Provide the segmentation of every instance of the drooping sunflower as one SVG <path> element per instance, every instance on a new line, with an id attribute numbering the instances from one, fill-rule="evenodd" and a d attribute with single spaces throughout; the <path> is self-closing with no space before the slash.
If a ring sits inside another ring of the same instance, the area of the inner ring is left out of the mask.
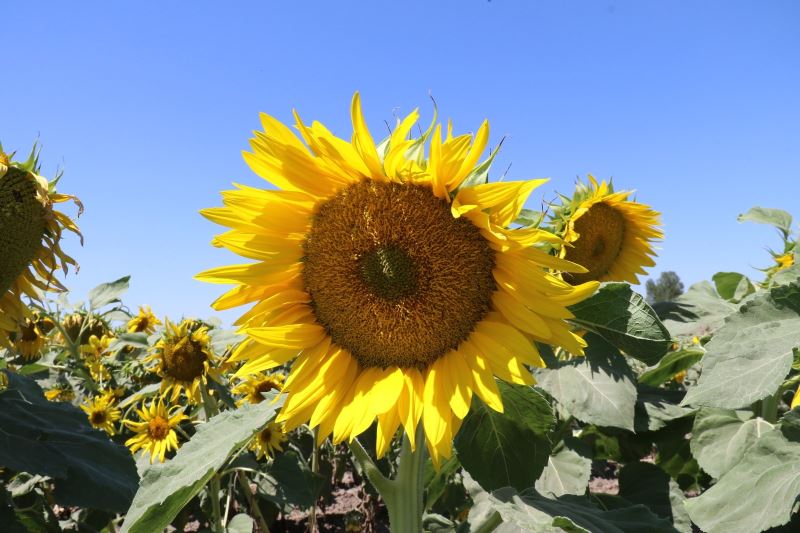
<path id="1" fill-rule="evenodd" d="M 80 408 L 86 413 L 90 423 L 95 428 L 104 430 L 107 434 L 112 436 L 116 433 L 115 426 L 115 422 L 119 420 L 121 416 L 121 412 L 110 397 L 106 395 L 100 395 L 81 404 Z"/>
<path id="2" fill-rule="evenodd" d="M 0 145 L 0 337 L 0 346 L 10 347 L 9 334 L 17 330 L 33 314 L 21 298 L 41 299 L 41 291 L 61 292 L 67 290 L 54 276 L 60 268 L 66 273 L 69 265 L 77 266 L 75 261 L 62 251 L 60 244 L 65 229 L 82 237 L 75 223 L 66 215 L 54 209 L 55 204 L 73 200 L 79 208 L 78 216 L 83 208 L 75 196 L 56 193 L 55 185 L 59 178 L 50 181 L 39 175 L 38 156 L 35 148 L 25 162 L 11 161 Z"/>
<path id="3" fill-rule="evenodd" d="M 133 454 L 140 449 L 150 454 L 150 464 L 154 462 L 156 458 L 163 463 L 167 452 L 178 449 L 179 443 L 174 428 L 183 420 L 188 418 L 181 410 L 181 406 L 166 407 L 162 398 L 151 400 L 149 407 L 143 400 L 141 409 L 136 409 L 139 421 L 124 420 L 125 426 L 137 434 L 125 442 Z"/>
<path id="4" fill-rule="evenodd" d="M 153 352 L 144 359 L 144 363 L 155 362 L 155 366 L 151 370 L 162 378 L 160 394 L 165 397 L 171 392 L 170 401 L 175 403 L 183 390 L 189 400 L 195 403 L 201 403 L 200 385 L 207 382 L 209 376 L 218 380 L 218 371 L 212 366 L 216 359 L 211 349 L 207 327 L 194 320 L 183 320 L 178 326 L 165 318 L 165 330 L 163 336 L 154 347 Z"/>
<path id="5" fill-rule="evenodd" d="M 254 452 L 257 458 L 269 458 L 274 457 L 275 453 L 283 451 L 283 443 L 287 440 L 287 436 L 284 432 L 281 424 L 274 422 L 270 422 L 260 431 L 255 435 L 250 447 Z"/>
<path id="6" fill-rule="evenodd" d="M 30 318 L 26 318 L 17 331 L 9 333 L 9 338 L 13 344 L 15 350 L 26 360 L 30 362 L 41 358 L 41 351 L 45 346 L 47 342 L 47 334 L 53 329 L 54 325 L 53 321 L 46 317 L 39 317 L 35 312 Z"/>
<path id="7" fill-rule="evenodd" d="M 245 397 L 237 401 L 237 405 L 241 405 L 245 403 L 257 404 L 264 400 L 263 393 L 274 391 L 281 391 L 285 380 L 284 374 L 278 372 L 267 375 L 259 372 L 249 376 L 231 390 L 236 394 L 243 394 Z"/>
<path id="8" fill-rule="evenodd" d="M 595 292 L 597 282 L 573 286 L 560 279 L 553 271 L 584 272 L 584 268 L 544 252 L 538 245 L 562 243 L 558 237 L 539 228 L 511 228 L 531 191 L 546 180 L 487 183 L 484 178 L 494 153 L 481 163 L 490 132 L 486 121 L 474 135 L 453 136 L 451 126 L 432 125 L 420 138 L 408 138 L 419 116 L 416 110 L 399 122 L 388 140 L 376 145 L 365 123 L 358 92 L 352 102 L 353 140 L 338 139 L 317 121 L 308 126 L 295 114 L 300 138 L 272 116 L 261 115 L 264 131 L 256 132 L 245 160 L 256 173 L 281 189 L 266 190 L 244 186 L 222 193 L 225 206 L 202 211 L 208 219 L 231 228 L 212 242 L 258 262 L 211 269 L 197 276 L 199 280 L 237 285 L 212 304 L 219 310 L 250 303 L 256 304 L 235 323 L 248 338 L 236 348 L 231 360 L 245 360 L 238 376 L 274 368 L 296 358 L 283 389 L 288 394 L 277 420 L 287 432 L 308 420 L 322 440 L 332 434 L 335 442 L 353 438 L 378 421 L 377 452 L 383 455 L 400 424 L 415 447 L 415 429 L 422 420 L 427 445 L 435 462 L 451 454 L 451 442 L 469 408 L 473 392 L 496 410 L 504 409 L 494 375 L 512 383 L 534 383 L 527 365 L 544 366 L 533 341 L 547 342 L 580 354 L 585 343 L 564 321 L 572 316 L 566 308 Z"/>
<path id="9" fill-rule="evenodd" d="M 655 266 L 653 241 L 664 238 L 660 227 L 660 214 L 644 204 L 628 200 L 633 191 L 614 192 L 611 184 L 605 181 L 599 183 L 590 175 L 588 184 L 579 183 L 572 199 L 554 210 L 554 222 L 556 233 L 562 236 L 565 243 L 560 249 L 560 257 L 586 267 L 586 272 L 564 273 L 564 279 L 573 284 L 583 283 L 591 280 L 606 281 L 624 281 L 635 284 L 639 283 L 638 275 L 646 273 L 644 267 Z"/>
<path id="10" fill-rule="evenodd" d="M 161 324 L 161 322 L 153 313 L 150 306 L 140 306 L 138 315 L 130 320 L 127 324 L 127 329 L 129 333 L 142 332 L 149 334 L 153 333 L 156 326 Z"/>
<path id="11" fill-rule="evenodd" d="M 61 323 L 63 329 L 69 337 L 70 342 L 77 342 L 79 346 L 85 346 L 89 344 L 92 336 L 97 337 L 99 339 L 110 333 L 110 329 L 108 323 L 103 319 L 96 315 L 83 312 L 77 312 L 65 316 Z"/>

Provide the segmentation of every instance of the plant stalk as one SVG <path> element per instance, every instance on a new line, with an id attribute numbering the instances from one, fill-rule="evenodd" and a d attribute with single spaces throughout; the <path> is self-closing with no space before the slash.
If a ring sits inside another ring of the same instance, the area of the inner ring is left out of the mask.
<path id="1" fill-rule="evenodd" d="M 244 494 L 251 512 L 254 517 L 256 518 L 259 523 L 262 533 L 269 533 L 269 527 L 254 497 L 248 480 L 244 472 L 240 472 L 237 478 L 241 489 Z"/>

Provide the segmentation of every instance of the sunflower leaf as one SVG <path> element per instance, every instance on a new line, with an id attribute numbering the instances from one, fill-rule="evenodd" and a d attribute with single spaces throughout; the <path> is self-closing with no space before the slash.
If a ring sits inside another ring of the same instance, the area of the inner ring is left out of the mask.
<path id="1" fill-rule="evenodd" d="M 711 283 L 707 281 L 702 281 L 691 286 L 686 293 L 680 296 L 672 303 L 678 306 L 677 312 L 671 312 L 663 318 L 664 324 L 673 336 L 680 337 L 704 336 L 714 332 L 724 324 L 724 319 L 736 311 L 736 305 L 722 298 Z"/>
<path id="2" fill-rule="evenodd" d="M 89 291 L 88 297 L 91 309 L 98 310 L 106 305 L 120 301 L 119 297 L 129 288 L 130 276 L 126 276 L 109 283 L 103 283 Z"/>
<path id="3" fill-rule="evenodd" d="M 679 373 L 688 369 L 701 360 L 705 352 L 699 349 L 683 349 L 670 353 L 661 360 L 657 366 L 644 372 L 638 379 L 638 383 L 656 387 L 671 379 Z"/>
<path id="4" fill-rule="evenodd" d="M 747 221 L 771 225 L 777 228 L 786 236 L 791 232 L 792 216 L 787 212 L 780 209 L 757 207 L 753 207 L 747 213 L 741 214 L 736 218 L 740 222 Z"/>
<path id="5" fill-rule="evenodd" d="M 211 478 L 226 462 L 231 454 L 243 445 L 273 417 L 276 411 L 282 404 L 282 400 L 273 403 L 274 392 L 262 402 L 254 405 L 247 404 L 236 410 L 224 411 L 199 427 L 190 441 L 181 447 L 175 457 L 166 463 L 153 466 L 146 470 L 120 532 L 139 532 L 146 533 L 163 530 L 192 498 L 197 495 Z"/>
<path id="6" fill-rule="evenodd" d="M 730 301 L 737 302 L 755 291 L 755 287 L 751 281 L 745 276 L 736 272 L 718 272 L 712 276 L 712 278 L 716 286 L 717 293 L 723 298 Z"/>
<path id="7" fill-rule="evenodd" d="M 605 283 L 595 295 L 569 308 L 575 316 L 572 320 L 576 325 L 598 334 L 610 343 L 628 355 L 650 365 L 656 364 L 666 353 L 671 343 L 670 334 L 661 322 L 655 312 L 638 293 L 634 292 L 627 283 Z"/>
<path id="8" fill-rule="evenodd" d="M 547 496 L 561 496 L 568 494 L 581 495 L 585 493 L 591 475 L 591 459 L 581 456 L 576 452 L 565 447 L 548 458 L 548 464 L 541 476 L 534 485 L 537 491 Z"/>

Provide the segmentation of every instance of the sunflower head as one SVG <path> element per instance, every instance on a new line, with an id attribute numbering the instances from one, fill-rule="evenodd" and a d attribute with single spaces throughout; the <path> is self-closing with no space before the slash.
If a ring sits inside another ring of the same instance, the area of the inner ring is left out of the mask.
<path id="1" fill-rule="evenodd" d="M 101 317 L 81 311 L 81 312 L 72 313 L 64 317 L 61 322 L 61 325 L 69 337 L 70 341 L 76 342 L 81 346 L 85 346 L 90 345 L 90 340 L 92 336 L 100 339 L 110 334 L 110 329 L 108 323 Z"/>
<path id="2" fill-rule="evenodd" d="M 166 407 L 162 397 L 151 401 L 149 405 L 144 400 L 139 408 L 135 409 L 140 421 L 124 420 L 125 426 L 136 434 L 125 442 L 134 454 L 138 449 L 143 449 L 145 454 L 149 454 L 151 464 L 157 459 L 163 463 L 167 452 L 178 449 L 179 445 L 176 433 L 174 429 L 180 422 L 188 417 L 182 413 L 180 406 Z"/>
<path id="3" fill-rule="evenodd" d="M 281 425 L 275 422 L 270 422 L 260 431 L 255 436 L 251 444 L 251 448 L 255 453 L 256 457 L 265 459 L 273 457 L 278 452 L 283 452 L 283 444 L 287 439 L 287 435 L 285 434 Z"/>
<path id="4" fill-rule="evenodd" d="M 72 402 L 75 398 L 75 392 L 71 385 L 66 380 L 59 380 L 51 389 L 45 391 L 44 395 L 49 401 Z"/>
<path id="5" fill-rule="evenodd" d="M 162 378 L 161 393 L 165 395 L 172 390 L 171 401 L 175 403 L 183 390 L 191 401 L 197 403 L 201 402 L 200 391 L 201 382 L 205 383 L 208 376 L 218 379 L 218 372 L 212 365 L 217 361 L 210 347 L 210 339 L 206 326 L 196 327 L 196 321 L 186 319 L 177 325 L 165 319 L 165 330 L 163 336 L 154 347 L 153 352 L 143 361 L 156 363 L 152 370 Z"/>
<path id="6" fill-rule="evenodd" d="M 26 361 L 31 362 L 37 360 L 41 357 L 41 351 L 45 346 L 47 342 L 47 334 L 53 329 L 54 325 L 53 321 L 46 317 L 41 317 L 34 313 L 32 317 L 26 318 L 17 331 L 9 333 L 9 338 L 13 344 L 14 348 Z"/>
<path id="7" fill-rule="evenodd" d="M 236 374 L 249 375 L 294 361 L 282 391 L 288 394 L 277 420 L 287 432 L 305 422 L 317 428 L 320 440 L 332 434 L 335 442 L 354 438 L 378 420 L 377 452 L 382 456 L 401 423 L 413 446 L 418 423 L 423 423 L 426 443 L 435 462 L 450 454 L 451 442 L 476 393 L 494 409 L 503 410 L 494 376 L 516 383 L 534 383 L 527 365 L 543 366 L 534 341 L 557 345 L 578 354 L 586 343 L 564 321 L 572 316 L 566 308 L 595 292 L 597 282 L 572 286 L 559 277 L 560 271 L 585 272 L 585 268 L 547 253 L 541 246 L 561 244 L 561 238 L 537 227 L 517 228 L 514 224 L 531 192 L 546 180 L 488 183 L 486 177 L 494 152 L 481 162 L 490 135 L 487 121 L 474 134 L 454 135 L 451 127 L 433 123 L 420 137 L 410 137 L 419 114 L 416 110 L 398 122 L 388 139 L 376 145 L 366 125 L 357 93 L 350 108 L 354 134 L 348 139 L 339 138 L 318 122 L 307 125 L 295 114 L 299 138 L 286 126 L 266 114 L 245 158 L 252 169 L 280 190 L 245 187 L 223 193 L 224 206 L 202 211 L 206 218 L 231 228 L 211 241 L 255 262 L 211 269 L 197 276 L 202 280 L 236 286 L 212 304 L 217 309 L 254 304 L 236 323 L 248 338 L 235 349 L 229 361 L 246 361 Z"/>
<path id="8" fill-rule="evenodd" d="M 241 405 L 245 403 L 257 404 L 264 400 L 263 394 L 272 391 L 281 392 L 285 379 L 284 374 L 278 372 L 267 375 L 260 372 L 249 376 L 232 389 L 234 393 L 245 395 L 242 399 L 237 401 L 237 405 Z"/>
<path id="9" fill-rule="evenodd" d="M 86 413 L 91 425 L 95 428 L 104 430 L 109 435 L 113 435 L 116 433 L 115 424 L 121 417 L 121 412 L 119 408 L 115 406 L 113 400 L 105 394 L 94 398 L 81 404 L 80 408 Z"/>
<path id="10" fill-rule="evenodd" d="M 664 238 L 660 226 L 660 215 L 648 206 L 628 199 L 632 191 L 615 192 L 610 182 L 598 182 L 590 174 L 588 185 L 579 181 L 572 199 L 562 197 L 563 204 L 555 208 L 552 220 L 556 233 L 562 236 L 564 242 L 560 247 L 560 257 L 583 266 L 588 271 L 577 273 L 566 273 L 563 278 L 574 285 L 594 280 L 601 281 L 625 281 L 635 284 L 639 282 L 638 275 L 645 274 L 644 267 L 653 266 L 655 253 L 652 242 Z"/>
<path id="11" fill-rule="evenodd" d="M 142 332 L 149 334 L 153 333 L 156 326 L 161 325 L 161 322 L 153 313 L 150 306 L 140 306 L 138 315 L 130 320 L 127 324 L 127 329 L 129 333 Z"/>

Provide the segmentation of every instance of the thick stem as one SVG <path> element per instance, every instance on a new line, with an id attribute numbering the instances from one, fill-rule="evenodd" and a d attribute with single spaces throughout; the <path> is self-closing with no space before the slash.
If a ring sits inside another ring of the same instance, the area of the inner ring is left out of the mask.
<path id="1" fill-rule="evenodd" d="M 389 500 L 384 497 L 389 513 L 390 526 L 393 533 L 418 533 L 422 532 L 423 498 L 423 473 L 425 453 L 424 434 L 421 423 L 417 429 L 416 450 L 412 451 L 408 437 L 404 433 L 402 448 L 398 461 L 397 476 L 393 483 L 394 492 L 391 504 Z"/>
<path id="2" fill-rule="evenodd" d="M 252 515 L 256 518 L 259 523 L 262 533 L 269 533 L 269 527 L 254 497 L 248 480 L 245 474 L 242 472 L 237 477 L 240 487 L 246 498 Z"/>
<path id="3" fill-rule="evenodd" d="M 210 496 L 212 509 L 213 521 L 211 526 L 213 531 L 217 533 L 224 533 L 224 529 L 222 525 L 221 514 L 221 510 L 219 496 L 221 486 L 220 485 L 220 479 L 218 474 L 214 474 L 210 481 Z"/>
<path id="4" fill-rule="evenodd" d="M 314 440 L 311 461 L 311 470 L 314 475 L 319 474 L 319 466 L 320 450 L 317 441 L 319 428 L 315 428 L 312 432 L 312 436 Z M 317 519 L 316 515 L 317 503 L 318 502 L 314 501 L 309 511 L 309 517 L 308 521 L 310 533 L 315 533 L 317 530 Z"/>

